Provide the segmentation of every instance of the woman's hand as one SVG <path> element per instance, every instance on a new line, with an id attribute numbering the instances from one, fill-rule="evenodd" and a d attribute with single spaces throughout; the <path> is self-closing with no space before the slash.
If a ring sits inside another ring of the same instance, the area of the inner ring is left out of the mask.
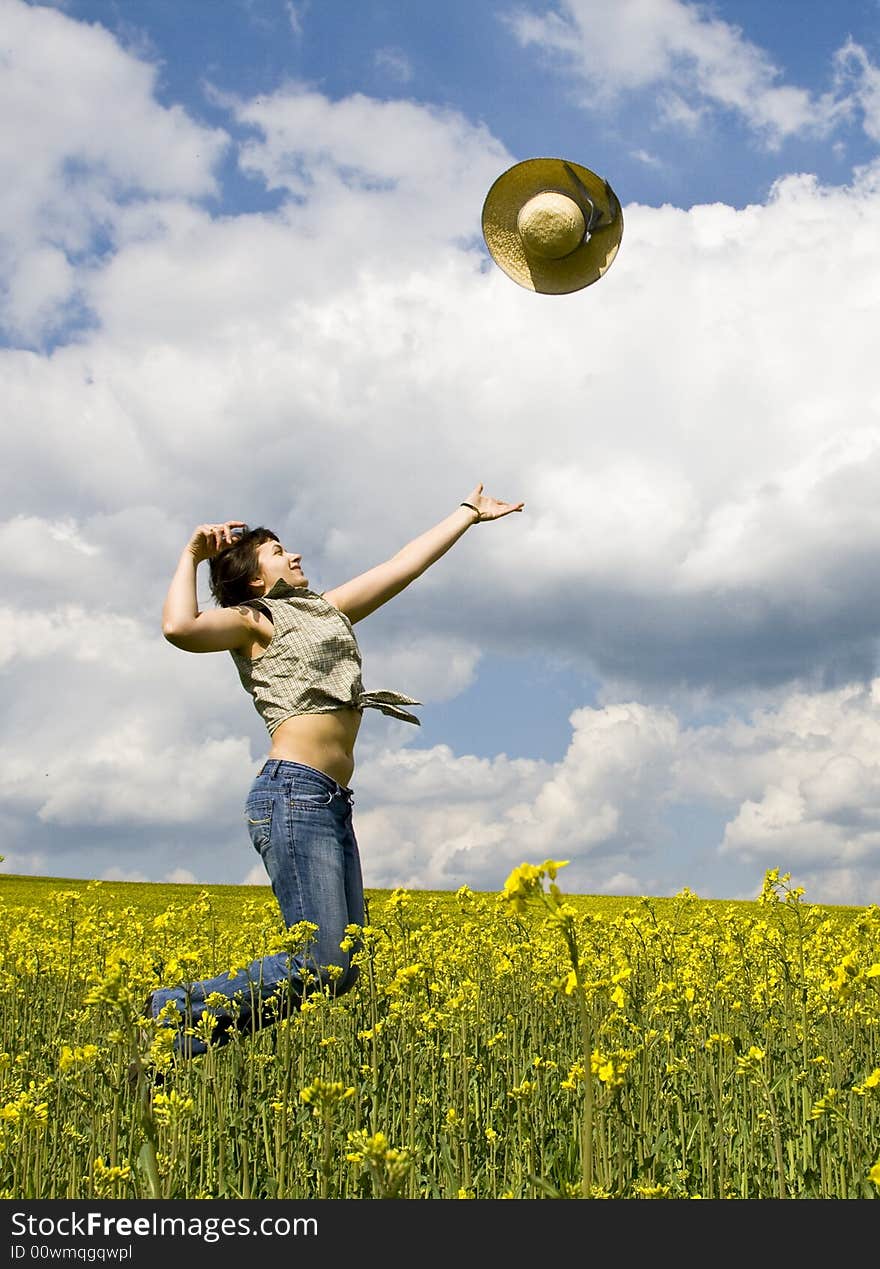
<path id="1" fill-rule="evenodd" d="M 198 562 L 210 559 L 233 544 L 235 537 L 234 530 L 247 527 L 246 522 L 232 520 L 221 524 L 202 524 L 195 528 L 187 548 Z"/>
<path id="2" fill-rule="evenodd" d="M 502 501 L 482 493 L 483 487 L 482 481 L 467 497 L 466 502 L 477 508 L 480 518 L 479 522 L 498 519 L 512 512 L 522 511 L 525 504 L 521 502 L 514 504 Z"/>

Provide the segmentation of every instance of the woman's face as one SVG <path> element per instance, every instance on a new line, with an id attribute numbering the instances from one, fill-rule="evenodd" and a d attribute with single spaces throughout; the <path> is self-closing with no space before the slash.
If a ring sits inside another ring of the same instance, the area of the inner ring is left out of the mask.
<path id="1" fill-rule="evenodd" d="M 293 587 L 308 587 L 308 581 L 300 567 L 301 555 L 289 552 L 277 541 L 270 540 L 261 544 L 257 553 L 257 559 L 259 571 L 259 579 L 250 584 L 260 594 L 268 593 L 279 579 L 283 580 Z"/>

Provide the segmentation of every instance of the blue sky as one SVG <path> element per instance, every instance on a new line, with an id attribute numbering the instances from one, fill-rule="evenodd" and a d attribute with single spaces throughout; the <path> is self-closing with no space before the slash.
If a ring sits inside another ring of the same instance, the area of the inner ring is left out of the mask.
<path id="1" fill-rule="evenodd" d="M 408 591 L 358 627 L 368 688 L 394 687 L 424 700 L 420 730 L 367 714 L 354 782 L 366 884 L 495 889 L 523 859 L 568 858 L 567 885 L 588 893 L 754 896 L 768 867 L 787 870 L 816 902 L 875 902 L 880 894 L 880 745 L 876 477 L 880 470 L 880 403 L 873 353 L 880 297 L 880 5 L 874 0 L 782 5 L 645 0 L 422 4 L 243 0 L 133 3 L 0 1 L 0 102 L 7 125 L 0 150 L 0 328 L 7 462 L 0 532 L 7 707 L 0 736 L 0 851 L 10 872 L 191 881 L 263 882 L 241 824 L 243 796 L 267 745 L 227 657 L 189 658 L 162 641 L 158 613 L 178 553 L 194 523 L 231 516 L 272 525 L 305 558 L 314 588 L 330 587 L 386 557 L 444 515 L 481 479 L 490 493 L 527 504 L 524 514 L 473 531 Z M 481 204 L 493 180 L 516 161 L 543 155 L 566 157 L 607 177 L 625 209 L 622 250 L 601 283 L 566 297 L 533 295 L 493 265 L 480 235 Z"/>

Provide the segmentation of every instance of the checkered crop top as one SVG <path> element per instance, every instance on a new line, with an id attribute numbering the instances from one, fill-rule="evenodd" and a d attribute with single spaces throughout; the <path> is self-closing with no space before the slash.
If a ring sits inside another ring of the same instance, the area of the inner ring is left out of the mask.
<path id="1" fill-rule="evenodd" d="M 422 704 L 413 698 L 391 691 L 365 692 L 361 680 L 361 656 L 349 618 L 318 594 L 279 579 L 267 594 L 247 604 L 265 610 L 274 624 L 274 634 L 264 653 L 253 659 L 231 651 L 241 682 L 252 698 L 271 735 L 285 719 L 298 715 L 326 713 L 348 708 L 356 709 L 375 708 L 390 716 L 419 725 L 420 720 L 401 706 Z"/>

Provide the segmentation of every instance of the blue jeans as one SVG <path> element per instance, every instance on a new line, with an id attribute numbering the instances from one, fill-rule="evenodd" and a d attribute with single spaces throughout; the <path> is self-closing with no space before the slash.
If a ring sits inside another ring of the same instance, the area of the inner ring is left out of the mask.
<path id="1" fill-rule="evenodd" d="M 149 1008 L 154 1018 L 170 1000 L 175 1004 L 181 1028 L 196 1027 L 206 1013 L 217 1019 L 209 1038 L 212 1048 L 229 1040 L 234 1031 L 253 1032 L 298 1007 L 306 993 L 326 987 L 335 997 L 349 991 L 358 977 L 358 967 L 351 964 L 352 951 L 340 950 L 348 924 L 364 925 L 364 899 L 360 859 L 352 822 L 352 791 L 319 770 L 294 762 L 268 759 L 253 783 L 245 807 L 249 835 L 265 867 L 287 928 L 305 920 L 319 927 L 305 947 L 260 958 L 233 973 L 152 992 Z M 208 1046 L 205 1039 L 178 1031 L 174 1051 L 186 1057 L 204 1053 Z M 230 1003 L 206 1002 L 214 992 Z"/>

